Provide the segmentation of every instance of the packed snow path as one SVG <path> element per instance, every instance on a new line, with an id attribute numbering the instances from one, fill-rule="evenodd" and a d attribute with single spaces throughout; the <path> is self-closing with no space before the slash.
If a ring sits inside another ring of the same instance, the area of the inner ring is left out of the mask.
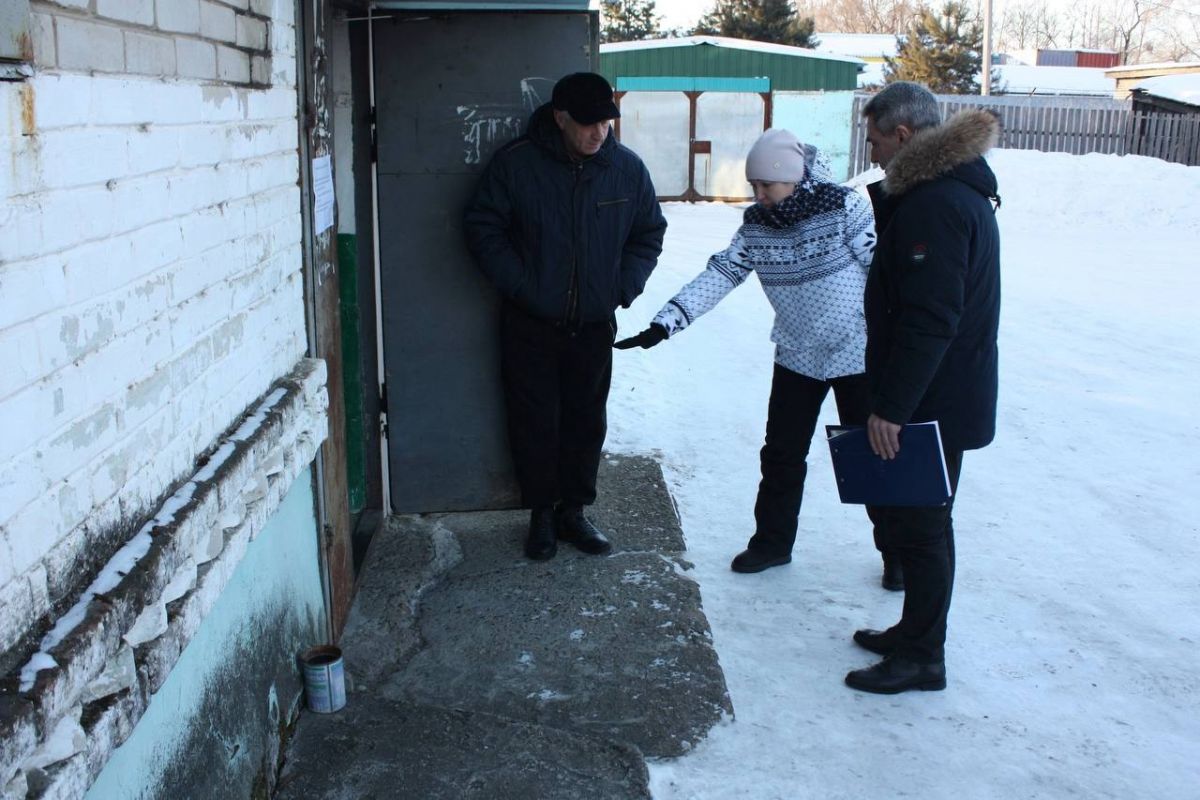
<path id="1" fill-rule="evenodd" d="M 1196 403 L 1200 395 L 1200 268 L 1200 170 L 1144 158 L 997 150 L 990 158 L 1000 182 L 1003 274 L 1000 417 L 996 443 L 966 456 L 956 519 L 958 570 L 948 647 L 948 690 L 883 697 L 856 693 L 841 685 L 844 673 L 874 660 L 849 641 L 854 628 L 894 623 L 902 599 L 878 588 L 880 565 L 862 509 L 838 505 L 824 442 L 815 440 L 794 563 L 757 575 L 734 575 L 727 565 L 749 538 L 772 361 L 771 312 L 754 280 L 734 291 L 714 312 L 655 349 L 616 353 L 608 449 L 660 453 L 675 497 L 736 714 L 684 758 L 651 765 L 651 786 L 657 800 L 716 798 L 1032 797 L 1143 798 L 1196 797 L 1200 791 L 1200 705 L 1196 677 L 1200 638 L 1200 458 Z M 666 251 L 642 298 L 619 316 L 622 336 L 640 331 L 665 301 L 727 243 L 740 220 L 741 208 L 718 204 L 669 204 Z M 821 423 L 835 421 L 832 400 Z"/>

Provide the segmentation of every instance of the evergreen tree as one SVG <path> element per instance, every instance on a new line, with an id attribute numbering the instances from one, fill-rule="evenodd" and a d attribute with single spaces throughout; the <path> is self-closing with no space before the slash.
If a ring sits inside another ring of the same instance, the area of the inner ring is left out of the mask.
<path id="1" fill-rule="evenodd" d="M 656 13 L 655 0 L 602 0 L 601 7 L 602 26 L 599 39 L 603 43 L 641 40 L 663 36 L 659 25 L 661 17 Z"/>
<path id="2" fill-rule="evenodd" d="M 939 14 L 929 7 L 923 8 L 904 36 L 898 38 L 898 52 L 896 58 L 886 58 L 885 82 L 902 80 L 923 83 L 932 91 L 939 94 L 977 94 L 982 64 L 983 29 L 977 15 L 959 0 L 948 0 Z"/>
<path id="3" fill-rule="evenodd" d="M 812 17 L 801 17 L 791 0 L 717 0 L 714 8 L 702 17 L 692 35 L 717 35 L 734 38 L 803 47 L 813 47 L 818 43 L 814 36 L 815 24 Z"/>

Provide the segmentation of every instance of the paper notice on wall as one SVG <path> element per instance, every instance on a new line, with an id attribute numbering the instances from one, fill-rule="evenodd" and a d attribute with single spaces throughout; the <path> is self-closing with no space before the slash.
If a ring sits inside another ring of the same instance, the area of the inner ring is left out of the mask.
<path id="1" fill-rule="evenodd" d="M 330 155 L 325 155 L 313 159 L 312 172 L 314 227 L 314 234 L 318 236 L 333 225 L 334 217 L 335 198 Z"/>

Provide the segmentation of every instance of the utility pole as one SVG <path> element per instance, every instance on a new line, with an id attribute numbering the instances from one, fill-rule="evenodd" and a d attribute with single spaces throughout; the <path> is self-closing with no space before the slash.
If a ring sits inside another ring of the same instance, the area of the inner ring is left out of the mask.
<path id="1" fill-rule="evenodd" d="M 993 0 L 984 0 L 983 5 L 984 22 L 982 55 L 983 71 L 981 85 L 981 96 L 989 96 L 991 92 L 992 38 L 992 14 Z"/>

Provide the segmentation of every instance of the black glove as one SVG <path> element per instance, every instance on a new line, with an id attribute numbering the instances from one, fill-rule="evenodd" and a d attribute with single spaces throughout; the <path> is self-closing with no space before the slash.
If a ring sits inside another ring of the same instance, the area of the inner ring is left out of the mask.
<path id="1" fill-rule="evenodd" d="M 665 327 L 656 323 L 651 323 L 648 328 L 634 336 L 615 342 L 613 346 L 617 349 L 630 349 L 636 346 L 646 349 L 651 348 L 667 338 L 668 334 Z"/>

